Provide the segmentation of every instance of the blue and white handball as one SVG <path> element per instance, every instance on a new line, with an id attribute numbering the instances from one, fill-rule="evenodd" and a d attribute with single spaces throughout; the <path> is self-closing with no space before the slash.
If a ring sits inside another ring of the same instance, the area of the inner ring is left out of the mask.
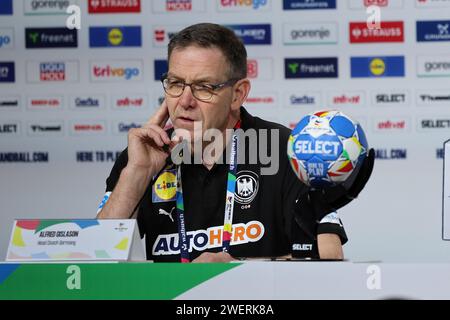
<path id="1" fill-rule="evenodd" d="M 316 188 L 321 188 L 336 185 L 345 182 L 350 176 L 362 163 L 367 154 L 368 144 L 364 133 L 360 125 L 341 112 L 339 111 L 318 111 L 303 117 L 291 133 L 288 141 L 287 152 L 292 168 L 300 180 L 307 185 Z"/>

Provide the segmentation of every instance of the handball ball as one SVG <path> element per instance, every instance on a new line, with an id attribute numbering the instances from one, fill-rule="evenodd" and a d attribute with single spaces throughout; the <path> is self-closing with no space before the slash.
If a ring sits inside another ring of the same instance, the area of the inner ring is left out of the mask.
<path id="1" fill-rule="evenodd" d="M 368 149 L 368 144 L 364 133 L 360 125 L 341 112 L 339 111 L 320 111 L 304 116 L 292 131 L 288 141 L 287 152 L 291 166 L 298 177 L 305 184 L 314 188 L 320 188 L 337 185 L 342 183 L 349 179 L 353 172 L 357 172 L 365 157 Z"/>

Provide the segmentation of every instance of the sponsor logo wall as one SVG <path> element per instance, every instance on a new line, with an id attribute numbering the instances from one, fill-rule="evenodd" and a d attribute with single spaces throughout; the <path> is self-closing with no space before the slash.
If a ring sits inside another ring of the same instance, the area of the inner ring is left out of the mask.
<path id="1" fill-rule="evenodd" d="M 142 126 L 164 97 L 160 79 L 167 70 L 167 45 L 176 32 L 189 25 L 204 21 L 220 23 L 234 31 L 245 43 L 248 53 L 248 76 L 252 82 L 252 90 L 245 104 L 253 114 L 292 127 L 306 113 L 320 109 L 337 108 L 360 121 L 381 165 L 377 169 L 383 181 L 391 180 L 390 170 L 397 165 L 415 167 L 425 162 L 436 177 L 441 169 L 441 157 L 435 154 L 449 136 L 450 78 L 450 0 L 281 0 L 154 0 L 150 1 L 130 0 L 53 0 L 1 0 L 0 5 L 0 153 L 10 155 L 0 162 L 0 170 L 6 170 L 11 162 L 26 165 L 64 165 L 76 176 L 75 166 L 90 166 L 106 158 L 95 154 L 97 149 L 115 155 L 126 146 L 126 134 L 129 129 Z M 80 5 L 82 30 L 70 30 L 65 27 L 66 9 L 71 4 Z M 380 7 L 382 20 L 377 30 L 366 23 L 366 9 L 374 5 Z M 34 152 L 45 154 L 44 161 L 32 161 Z M 98 178 L 102 179 L 110 168 L 106 166 Z M 399 188 L 410 187 L 399 180 Z M 21 151 L 29 157 L 18 156 Z"/>

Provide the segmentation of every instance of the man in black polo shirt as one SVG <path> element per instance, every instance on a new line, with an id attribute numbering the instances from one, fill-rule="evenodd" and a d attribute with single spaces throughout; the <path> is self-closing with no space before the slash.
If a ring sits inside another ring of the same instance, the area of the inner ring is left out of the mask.
<path id="1" fill-rule="evenodd" d="M 303 256 L 337 259 L 343 259 L 341 244 L 346 242 L 346 235 L 337 213 L 326 210 L 317 215 L 312 207 L 304 207 L 295 201 L 309 191 L 298 180 L 290 167 L 286 154 L 286 147 L 290 130 L 280 125 L 251 116 L 242 106 L 250 91 L 250 83 L 246 76 L 247 57 L 245 47 L 231 30 L 215 24 L 198 24 L 184 29 L 171 39 L 168 51 L 169 69 L 163 80 L 163 86 L 166 93 L 165 100 L 159 109 L 142 128 L 130 129 L 128 136 L 128 147 L 117 160 L 107 181 L 107 192 L 98 212 L 98 218 L 129 218 L 136 214 L 141 235 L 146 235 L 147 259 L 157 261 L 225 262 L 244 257 L 275 257 L 298 253 Z M 192 160 L 210 148 L 210 157 L 200 157 L 201 163 L 174 165 L 171 160 L 182 140 L 187 141 Z M 255 142 L 237 135 L 229 129 L 239 129 L 246 133 L 253 129 L 257 134 L 258 155 L 263 151 L 274 161 L 269 164 L 258 156 L 256 161 L 250 161 L 255 152 Z M 222 134 L 223 139 L 200 140 L 200 152 L 193 145 L 198 142 L 195 138 L 213 130 Z M 164 130 L 169 117 L 173 126 L 172 130 Z M 243 160 L 234 165 L 244 151 Z M 263 174 L 271 171 L 269 166 L 276 166 L 271 174 Z"/>

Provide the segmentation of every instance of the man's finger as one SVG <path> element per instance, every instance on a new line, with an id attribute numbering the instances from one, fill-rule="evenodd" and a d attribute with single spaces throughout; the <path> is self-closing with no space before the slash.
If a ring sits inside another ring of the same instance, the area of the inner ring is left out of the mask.
<path id="1" fill-rule="evenodd" d="M 169 114 L 167 104 L 165 100 L 164 100 L 153 116 L 149 119 L 148 124 L 151 124 L 156 125 L 162 128 L 164 127 L 166 123 L 169 118 Z"/>

